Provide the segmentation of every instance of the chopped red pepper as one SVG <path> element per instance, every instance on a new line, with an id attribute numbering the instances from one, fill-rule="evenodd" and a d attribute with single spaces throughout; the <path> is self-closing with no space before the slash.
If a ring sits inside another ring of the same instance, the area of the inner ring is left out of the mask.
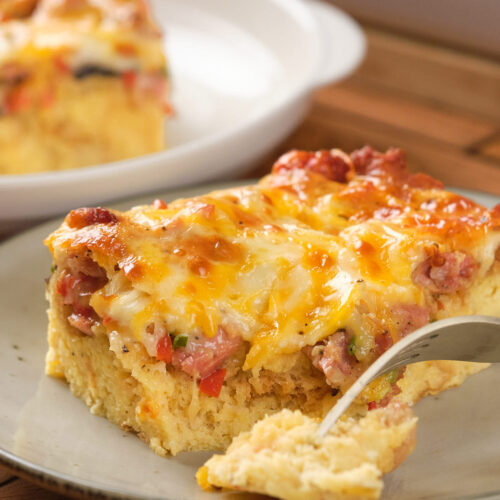
<path id="1" fill-rule="evenodd" d="M 46 109 L 50 107 L 54 104 L 56 96 L 55 95 L 55 91 L 54 93 L 53 89 L 48 89 L 47 91 L 40 96 L 40 103 L 42 108 Z"/>
<path id="2" fill-rule="evenodd" d="M 172 342 L 171 338 L 168 334 L 160 338 L 157 344 L 157 358 L 162 361 L 166 363 L 170 363 L 172 359 Z"/>
<path id="3" fill-rule="evenodd" d="M 133 71 L 126 71 L 122 74 L 122 78 L 125 88 L 128 90 L 132 90 L 135 88 L 137 81 L 137 73 Z"/>
<path id="4" fill-rule="evenodd" d="M 168 116 L 173 116 L 175 113 L 174 109 L 170 103 L 166 102 L 164 102 L 163 105 L 163 110 L 165 115 Z"/>
<path id="5" fill-rule="evenodd" d="M 28 93 L 21 87 L 16 87 L 10 91 L 7 95 L 5 99 L 4 106 L 6 113 L 13 113 L 22 111 L 30 108 L 31 104 L 31 99 Z"/>
<path id="6" fill-rule="evenodd" d="M 153 203 L 153 207 L 156 209 L 167 209 L 168 207 L 167 203 L 164 200 L 160 199 L 155 199 Z"/>
<path id="7" fill-rule="evenodd" d="M 210 396 L 214 397 L 218 397 L 220 393 L 226 374 L 226 369 L 219 369 L 210 375 L 202 379 L 199 386 L 200 391 Z"/>
<path id="8" fill-rule="evenodd" d="M 368 403 L 368 411 L 373 410 L 377 408 L 377 403 L 374 401 L 372 401 Z"/>
<path id="9" fill-rule="evenodd" d="M 71 69 L 67 62 L 65 61 L 61 55 L 58 55 L 54 57 L 53 61 L 54 65 L 62 74 L 66 74 L 66 75 L 71 73 Z"/>

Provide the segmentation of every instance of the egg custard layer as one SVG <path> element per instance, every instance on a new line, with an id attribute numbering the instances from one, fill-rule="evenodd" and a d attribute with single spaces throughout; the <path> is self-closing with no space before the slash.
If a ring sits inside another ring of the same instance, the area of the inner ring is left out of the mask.
<path id="1" fill-rule="evenodd" d="M 164 120 L 167 103 L 167 76 L 161 36 L 143 0 L 6 0 L 0 4 L 0 174 L 16 174 L 65 169 L 108 162 L 158 151 L 164 147 Z"/>
<path id="2" fill-rule="evenodd" d="M 48 373 L 66 378 L 74 392 L 97 413 L 140 435 L 158 454 L 175 453 L 185 450 L 225 449 L 235 435 L 248 430 L 259 419 L 283 409 L 299 410 L 308 417 L 322 417 L 362 372 L 389 347 L 409 333 L 433 320 L 464 314 L 500 314 L 500 209 L 487 209 L 462 196 L 444 190 L 441 183 L 423 174 L 409 174 L 402 151 L 394 149 L 382 154 L 367 147 L 348 155 L 338 150 L 311 152 L 293 151 L 277 160 L 271 173 L 255 185 L 229 189 L 166 204 L 163 200 L 122 212 L 99 207 L 75 209 L 46 241 L 55 261 L 48 287 L 50 306 Z M 360 396 L 350 416 L 356 418 L 397 401 L 406 404 L 456 385 L 485 365 L 449 362 L 428 362 L 389 373 L 370 384 Z"/>

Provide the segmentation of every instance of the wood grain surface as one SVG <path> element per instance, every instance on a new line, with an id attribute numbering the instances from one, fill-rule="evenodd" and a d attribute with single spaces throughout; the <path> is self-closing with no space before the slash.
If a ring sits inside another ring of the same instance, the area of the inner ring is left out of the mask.
<path id="1" fill-rule="evenodd" d="M 337 147 L 349 151 L 368 144 L 380 149 L 396 146 L 406 149 L 411 169 L 426 172 L 444 181 L 447 185 L 481 190 L 500 195 L 500 63 L 481 55 L 464 54 L 452 49 L 380 30 L 373 27 L 366 27 L 369 49 L 365 62 L 356 74 L 346 82 L 321 89 L 315 93 L 310 111 L 302 124 L 292 135 L 252 169 L 248 176 L 255 177 L 267 173 L 275 157 L 291 148 L 316 149 Z M 53 500 L 64 498 L 16 477 L 0 466 L 0 499 L 25 500 L 30 499 Z"/>
<path id="2" fill-rule="evenodd" d="M 55 493 L 54 493 L 37 485 L 25 480 L 17 478 L 0 487 L 0 500 L 62 500 L 69 497 Z"/>

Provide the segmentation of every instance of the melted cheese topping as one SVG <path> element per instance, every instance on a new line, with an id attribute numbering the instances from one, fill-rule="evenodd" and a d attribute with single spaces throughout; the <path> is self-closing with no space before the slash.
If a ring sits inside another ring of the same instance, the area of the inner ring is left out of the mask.
<path id="1" fill-rule="evenodd" d="M 420 189 L 397 186 L 384 178 L 358 175 L 348 183 L 331 182 L 315 172 L 296 170 L 288 172 L 278 172 L 263 179 L 258 185 L 215 192 L 205 196 L 175 201 L 165 209 L 155 209 L 151 206 L 136 207 L 125 213 L 116 212 L 118 223 L 74 228 L 66 223 L 47 240 L 57 262 L 63 262 L 68 254 L 89 249 L 94 259 L 108 272 L 109 283 L 91 297 L 91 305 L 102 318 L 113 318 L 115 329 L 139 341 L 144 341 L 148 324 L 158 320 L 165 321 L 170 331 L 213 336 L 220 325 L 230 334 L 242 336 L 251 345 L 243 369 L 283 369 L 282 359 L 329 336 L 341 327 L 356 333 L 356 357 L 361 360 L 373 353 L 375 332 L 386 330 L 397 340 L 397 326 L 391 315 L 393 306 L 404 304 L 428 305 L 434 298 L 413 282 L 412 274 L 418 264 L 426 258 L 429 247 L 436 247 L 441 252 L 459 250 L 471 254 L 479 262 L 478 280 L 492 267 L 500 240 L 500 220 L 497 212 L 487 210 L 455 194 L 438 189 Z"/>

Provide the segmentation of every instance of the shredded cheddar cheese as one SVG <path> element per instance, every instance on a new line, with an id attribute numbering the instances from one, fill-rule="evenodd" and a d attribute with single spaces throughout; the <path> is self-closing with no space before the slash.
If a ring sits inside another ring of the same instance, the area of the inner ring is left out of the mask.
<path id="1" fill-rule="evenodd" d="M 387 175 L 356 175 L 349 183 L 335 182 L 307 169 L 273 173 L 255 186 L 220 191 L 192 199 L 175 201 L 166 208 L 138 207 L 117 216 L 117 224 L 107 227 L 96 225 L 75 229 L 66 223 L 48 239 L 58 259 L 61 253 L 89 249 L 94 259 L 105 266 L 109 279 L 107 284 L 93 295 L 91 304 L 99 315 L 112 317 L 119 325 L 130 325 L 132 338 L 143 341 L 148 323 L 161 319 L 171 331 L 214 338 L 219 325 L 250 343 L 243 370 L 275 369 L 280 359 L 314 345 L 341 329 L 346 329 L 356 339 L 352 352 L 359 361 L 370 361 L 376 350 L 376 336 L 381 332 L 394 343 L 412 326 L 400 324 L 395 307 L 436 307 L 429 292 L 416 281 L 413 274 L 432 246 L 442 254 L 460 249 L 479 263 L 479 276 L 484 275 L 494 262 L 495 248 L 500 244 L 497 215 L 467 201 L 465 216 L 457 211 L 462 198 L 432 185 L 423 189 L 395 182 Z"/>

